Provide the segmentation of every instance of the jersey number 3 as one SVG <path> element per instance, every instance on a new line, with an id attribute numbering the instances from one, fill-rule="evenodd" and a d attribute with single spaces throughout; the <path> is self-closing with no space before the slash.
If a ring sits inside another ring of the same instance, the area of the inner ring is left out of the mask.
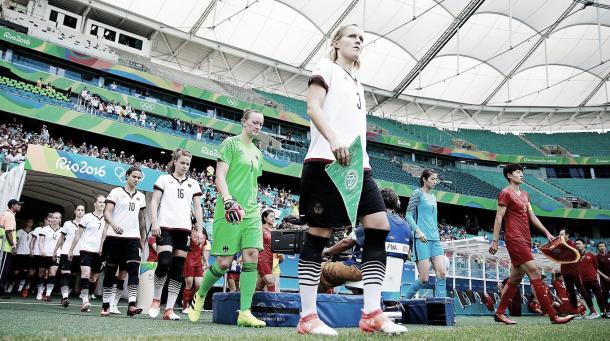
<path id="1" fill-rule="evenodd" d="M 362 105 L 361 102 L 361 98 L 360 93 L 357 93 L 358 100 L 357 104 L 357 108 L 360 109 L 361 109 Z"/>

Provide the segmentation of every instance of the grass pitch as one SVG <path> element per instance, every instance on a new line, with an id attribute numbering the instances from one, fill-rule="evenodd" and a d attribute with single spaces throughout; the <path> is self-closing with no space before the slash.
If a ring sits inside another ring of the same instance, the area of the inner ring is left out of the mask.
<path id="1" fill-rule="evenodd" d="M 157 320 L 150 319 L 147 314 L 132 318 L 125 316 L 126 306 L 118 307 L 124 314 L 119 316 L 103 317 L 99 316 L 100 300 L 94 300 L 91 313 L 80 313 L 78 299 L 72 299 L 73 304 L 67 309 L 60 307 L 57 297 L 52 303 L 42 303 L 29 299 L 14 298 L 10 300 L 0 300 L 0 340 L 52 340 L 109 339 L 117 340 L 138 339 L 175 340 L 311 340 L 320 338 L 299 336 L 293 328 L 274 328 L 252 329 L 224 325 L 212 324 L 212 313 L 206 312 L 199 323 L 191 323 L 186 315 L 182 315 L 182 321 L 163 321 L 160 316 Z M 419 325 L 408 325 L 409 332 L 405 335 L 391 339 L 418 340 L 567 340 L 573 341 L 610 340 L 610 319 L 584 320 L 577 320 L 565 325 L 551 325 L 547 317 L 526 317 L 514 318 L 520 323 L 516 326 L 506 326 L 493 322 L 492 317 L 468 317 L 458 316 L 456 325 L 452 327 L 443 327 Z M 389 338 L 382 336 L 371 336 L 362 334 L 355 328 L 339 329 L 339 340 L 379 340 Z"/>

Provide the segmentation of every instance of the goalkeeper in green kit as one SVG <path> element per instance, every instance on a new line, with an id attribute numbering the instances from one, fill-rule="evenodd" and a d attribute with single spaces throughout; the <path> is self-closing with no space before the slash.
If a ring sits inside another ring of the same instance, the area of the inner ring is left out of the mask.
<path id="1" fill-rule="evenodd" d="M 252 141 L 262 129 L 264 119 L 261 113 L 245 109 L 242 121 L 242 134 L 225 139 L 221 146 L 216 168 L 216 179 L 217 197 L 222 199 L 217 201 L 214 214 L 212 255 L 217 256 L 216 261 L 205 274 L 202 284 L 190 303 L 188 314 L 190 321 L 195 322 L 199 320 L 207 293 L 217 280 L 222 277 L 229 268 L 236 253 L 242 252 L 243 262 L 240 279 L 240 308 L 237 325 L 248 327 L 263 327 L 267 324 L 251 314 L 250 309 L 257 280 L 257 265 L 259 251 L 263 249 L 263 243 L 260 210 L 257 201 L 257 178 L 262 175 L 262 154 Z"/>

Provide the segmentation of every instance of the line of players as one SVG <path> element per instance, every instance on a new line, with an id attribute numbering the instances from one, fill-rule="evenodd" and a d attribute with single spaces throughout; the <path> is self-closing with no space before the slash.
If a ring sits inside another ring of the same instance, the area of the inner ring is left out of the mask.
<path id="1" fill-rule="evenodd" d="M 121 291 L 126 277 L 129 303 L 127 315 L 132 316 L 141 313 L 142 309 L 136 306 L 139 278 L 139 268 L 143 244 L 146 239 L 144 212 L 146 201 L 144 194 L 136 189 L 142 178 L 142 172 L 137 166 L 133 166 L 126 171 L 126 183 L 124 187 L 114 188 L 107 196 L 99 195 L 95 197 L 93 212 L 85 213 L 85 205 L 78 205 L 74 212 L 74 218 L 61 225 L 62 215 L 58 212 L 51 213 L 45 218 L 44 226 L 33 228 L 34 221 L 29 219 L 23 229 L 17 231 L 17 245 L 14 269 L 14 278 L 23 297 L 28 297 L 31 285 L 37 285 L 37 300 L 50 301 L 58 275 L 62 299 L 60 303 L 64 308 L 70 305 L 69 296 L 72 275 L 80 273 L 80 284 L 81 312 L 88 312 L 91 308 L 90 299 L 96 287 L 100 274 L 104 271 L 101 315 L 106 316 L 112 313 L 120 313 L 117 308 L 117 303 L 122 295 Z M 174 209 L 166 207 L 153 199 L 153 206 L 162 206 L 158 215 L 161 226 L 177 226 L 171 220 Z M 193 193 L 181 193 L 189 195 L 189 201 L 197 201 L 197 193 L 202 194 L 198 184 L 194 180 L 188 182 L 188 188 L 192 188 Z M 181 233 L 179 237 L 184 237 L 184 252 L 188 251 L 190 246 L 190 205 L 188 205 L 188 233 Z M 167 244 L 166 227 L 157 239 L 157 247 L 161 248 Z M 174 173 L 160 177 L 155 186 L 161 187 L 163 182 L 176 183 L 172 180 L 166 181 L 165 176 L 173 179 Z M 199 237 L 196 244 L 200 246 L 205 244 L 205 236 Z M 179 201 L 165 200 L 165 204 L 182 205 Z M 182 281 L 182 266 L 176 279 Z M 186 264 L 187 269 L 194 269 L 193 264 Z M 174 296 L 171 308 L 176 300 Z"/>

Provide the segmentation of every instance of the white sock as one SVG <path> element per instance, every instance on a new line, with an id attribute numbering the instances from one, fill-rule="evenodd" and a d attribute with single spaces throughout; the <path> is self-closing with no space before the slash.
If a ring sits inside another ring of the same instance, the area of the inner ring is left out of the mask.
<path id="1" fill-rule="evenodd" d="M 372 284 L 363 286 L 364 292 L 363 299 L 364 297 L 364 308 L 363 306 L 364 313 L 370 313 L 376 310 L 380 309 L 381 293 L 382 289 L 382 285 Z"/>
<path id="2" fill-rule="evenodd" d="M 166 305 L 166 309 L 173 309 L 182 284 L 174 279 L 170 279 L 169 281 L 167 299 Z"/>
<path id="3" fill-rule="evenodd" d="M 362 268 L 364 308 L 363 309 L 364 313 L 370 313 L 380 308 L 382 285 L 385 274 L 385 265 L 379 261 L 370 261 L 363 263 Z"/>
<path id="4" fill-rule="evenodd" d="M 155 273 L 154 278 L 154 296 L 153 294 L 154 299 L 160 299 L 162 294 L 163 288 L 164 287 L 167 276 L 162 277 L 162 278 L 157 277 Z"/>
<path id="5" fill-rule="evenodd" d="M 301 300 L 302 309 L 301 313 L 301 317 L 309 315 L 313 313 L 317 313 L 316 302 L 317 304 L 317 291 L 318 287 L 314 286 L 300 285 L 299 289 Z"/>
<path id="6" fill-rule="evenodd" d="M 19 292 L 23 290 L 25 283 L 25 281 L 27 280 L 24 279 L 20 280 L 18 290 Z"/>
<path id="7" fill-rule="evenodd" d="M 69 294 L 69 287 L 67 286 L 62 286 L 61 289 L 62 298 L 68 298 Z"/>

